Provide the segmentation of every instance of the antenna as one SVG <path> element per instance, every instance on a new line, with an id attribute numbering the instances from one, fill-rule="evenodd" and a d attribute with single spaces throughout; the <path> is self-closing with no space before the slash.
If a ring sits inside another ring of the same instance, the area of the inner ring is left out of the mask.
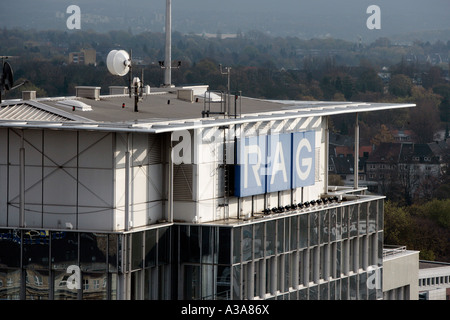
<path id="1" fill-rule="evenodd" d="M 29 81 L 24 81 L 18 85 L 14 86 L 14 79 L 13 70 L 9 62 L 3 60 L 10 58 L 8 57 L 10 56 L 0 56 L 0 57 L 2 61 L 2 72 L 0 75 L 0 104 L 2 101 L 2 95 L 6 93 L 6 91 L 9 91 L 17 88 L 28 82 Z"/>
<path id="2" fill-rule="evenodd" d="M 110 73 L 114 75 L 123 76 L 127 74 L 130 71 L 131 67 L 131 59 L 129 54 L 124 50 L 113 50 L 111 51 L 110 51 L 107 57 L 107 67 Z"/>
<path id="3" fill-rule="evenodd" d="M 134 94 L 135 100 L 135 106 L 134 111 L 138 113 L 138 105 L 139 97 L 142 97 L 143 86 L 143 82 L 138 78 L 132 78 L 132 58 L 130 54 L 124 50 L 113 50 L 108 53 L 107 59 L 107 67 L 110 73 L 114 75 L 121 76 L 126 76 L 129 72 L 129 80 L 128 78 L 129 86 L 128 85 L 130 99 Z M 134 87 L 134 92 L 132 91 Z"/>

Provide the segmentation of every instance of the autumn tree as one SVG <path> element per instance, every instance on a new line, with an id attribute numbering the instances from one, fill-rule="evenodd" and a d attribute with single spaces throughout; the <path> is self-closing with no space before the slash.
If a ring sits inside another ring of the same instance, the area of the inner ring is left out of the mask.
<path id="1" fill-rule="evenodd" d="M 409 96 L 411 95 L 411 91 L 413 87 L 413 84 L 411 80 L 408 76 L 401 74 L 396 74 L 394 75 L 393 75 L 389 83 L 389 92 L 393 95 L 399 97 L 404 97 Z"/>
<path id="2" fill-rule="evenodd" d="M 394 138 L 392 134 L 386 125 L 382 124 L 381 124 L 379 132 L 371 139 L 371 143 L 377 146 L 378 146 L 383 142 L 394 142 Z"/>

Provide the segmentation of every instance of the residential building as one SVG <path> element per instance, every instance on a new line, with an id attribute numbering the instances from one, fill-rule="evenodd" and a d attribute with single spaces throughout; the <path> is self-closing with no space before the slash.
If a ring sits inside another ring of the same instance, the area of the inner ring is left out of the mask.
<path id="1" fill-rule="evenodd" d="M 442 172 L 439 157 L 436 156 L 428 144 L 402 143 L 381 143 L 368 158 L 366 162 L 366 169 L 367 179 L 378 183 L 378 185 L 372 185 L 370 190 L 377 193 L 385 194 L 399 192 L 406 198 L 414 198 L 428 196 L 428 194 L 438 182 Z"/>
<path id="2" fill-rule="evenodd" d="M 87 48 L 89 49 L 82 49 L 78 52 L 70 52 L 69 55 L 69 63 L 85 65 L 96 65 L 96 50 L 91 48 Z"/>

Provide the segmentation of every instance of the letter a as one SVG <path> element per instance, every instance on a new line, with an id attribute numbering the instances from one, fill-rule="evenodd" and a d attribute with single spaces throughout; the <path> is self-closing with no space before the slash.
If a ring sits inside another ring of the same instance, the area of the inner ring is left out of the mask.
<path id="1" fill-rule="evenodd" d="M 70 5 L 65 12 L 69 14 L 72 13 L 72 15 L 68 18 L 66 22 L 67 28 L 71 30 L 74 29 L 81 29 L 81 11 L 79 6 L 75 5 Z"/>
<path id="2" fill-rule="evenodd" d="M 67 269 L 66 271 L 67 273 L 71 273 L 71 276 L 68 277 L 67 282 L 67 288 L 70 289 L 81 289 L 81 278 L 80 269 L 78 266 L 74 265 L 70 265 Z"/>
<path id="3" fill-rule="evenodd" d="M 366 24 L 368 29 L 372 30 L 373 29 L 381 29 L 381 11 L 379 6 L 376 5 L 372 5 L 367 8 L 367 14 L 372 14 L 367 20 Z"/>

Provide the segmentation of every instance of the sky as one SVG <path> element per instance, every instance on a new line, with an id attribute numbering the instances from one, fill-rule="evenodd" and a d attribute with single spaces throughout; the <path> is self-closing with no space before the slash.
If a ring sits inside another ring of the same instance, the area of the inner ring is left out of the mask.
<path id="1" fill-rule="evenodd" d="M 183 33 L 220 33 L 224 34 L 257 30 L 275 36 L 293 36 L 302 38 L 331 37 L 352 40 L 360 38 L 372 40 L 384 36 L 396 36 L 400 38 L 404 33 L 424 33 L 436 30 L 447 30 L 447 40 L 450 40 L 450 0 L 276 0 L 172 0 L 172 14 L 173 30 Z M 15 0 L 1 6 L 0 13 L 0 27 L 45 30 L 51 29 L 64 30 L 68 28 L 66 23 L 73 13 L 67 12 L 68 6 L 75 5 L 80 8 L 80 30 L 92 30 L 98 32 L 106 32 L 112 30 L 124 30 L 136 33 L 145 31 L 162 32 L 164 27 L 165 0 L 38 0 Z M 373 12 L 366 12 L 372 4 L 379 7 L 379 28 L 369 29 L 366 22 L 370 19 L 373 23 Z"/>

